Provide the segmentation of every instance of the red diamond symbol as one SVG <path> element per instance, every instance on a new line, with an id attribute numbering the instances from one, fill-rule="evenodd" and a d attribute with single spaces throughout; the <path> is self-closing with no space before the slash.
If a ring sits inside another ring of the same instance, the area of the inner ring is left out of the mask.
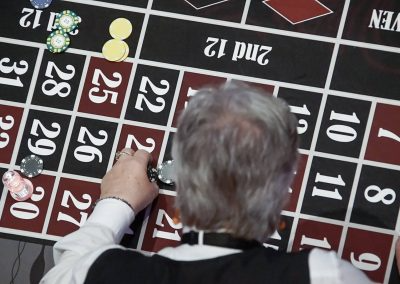
<path id="1" fill-rule="evenodd" d="M 185 2 L 186 2 L 190 5 L 197 10 L 203 9 L 214 5 L 219 4 L 230 0 L 185 0 Z"/>
<path id="2" fill-rule="evenodd" d="M 294 25 L 320 17 L 333 13 L 334 12 L 320 2 L 316 0 L 266 0 L 262 2 L 269 7 L 292 24 Z"/>

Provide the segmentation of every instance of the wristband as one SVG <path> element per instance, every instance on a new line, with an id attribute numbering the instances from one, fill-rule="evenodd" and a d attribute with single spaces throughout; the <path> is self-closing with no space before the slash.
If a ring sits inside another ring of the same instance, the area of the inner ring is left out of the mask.
<path id="1" fill-rule="evenodd" d="M 114 196 L 106 196 L 108 197 L 104 197 L 100 198 L 94 203 L 93 208 L 97 205 L 97 203 L 101 201 L 102 200 L 109 199 L 113 199 L 118 200 L 124 203 L 130 207 L 135 214 L 136 214 L 135 210 L 134 209 L 130 204 L 129 202 L 122 198 Z"/>

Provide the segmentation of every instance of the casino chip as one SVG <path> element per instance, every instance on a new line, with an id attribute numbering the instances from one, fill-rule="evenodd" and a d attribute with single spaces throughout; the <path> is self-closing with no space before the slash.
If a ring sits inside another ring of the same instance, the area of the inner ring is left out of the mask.
<path id="1" fill-rule="evenodd" d="M 162 163 L 162 164 L 157 167 L 158 177 L 159 180 L 164 183 L 168 185 L 172 185 L 174 184 L 175 174 L 174 166 L 174 162 L 173 160 L 169 160 Z"/>
<path id="2" fill-rule="evenodd" d="M 132 25 L 130 21 L 128 19 L 124 18 L 118 18 L 113 21 L 109 27 L 109 32 L 111 36 L 115 39 L 123 40 L 129 37 L 132 31 Z"/>
<path id="3" fill-rule="evenodd" d="M 33 7 L 35 7 L 37 9 L 43 9 L 49 7 L 49 6 L 52 2 L 52 0 L 30 0 L 31 3 Z"/>
<path id="4" fill-rule="evenodd" d="M 107 60 L 111 61 L 116 62 L 120 60 L 123 60 L 125 55 L 126 55 L 126 57 L 128 52 L 129 54 L 129 47 L 127 52 L 127 46 L 126 43 L 120 40 L 116 39 L 111 39 L 113 40 L 109 40 L 103 45 L 102 52 L 102 53 Z"/>
<path id="5" fill-rule="evenodd" d="M 51 33 L 48 37 L 46 42 L 47 44 L 47 48 L 53 53 L 60 53 L 66 50 L 70 44 L 70 39 L 67 33 L 60 30 Z"/>
<path id="6" fill-rule="evenodd" d="M 31 178 L 36 176 L 43 172 L 43 160 L 39 157 L 35 155 L 29 155 L 22 159 L 20 166 L 20 169 L 21 173 L 27 177 Z"/>
<path id="7" fill-rule="evenodd" d="M 81 21 L 81 18 L 74 12 L 69 10 L 65 10 L 60 13 L 57 14 L 55 21 L 55 29 L 60 30 L 66 33 L 69 33 L 76 29 L 78 25 Z"/>
<path id="8" fill-rule="evenodd" d="M 158 173 L 157 169 L 151 167 L 150 163 L 147 168 L 147 174 L 150 182 L 156 182 L 157 180 Z"/>
<path id="9" fill-rule="evenodd" d="M 129 47 L 126 42 L 123 41 L 123 43 L 125 47 L 125 53 L 121 59 L 117 60 L 117 62 L 121 62 L 123 61 L 128 57 L 129 53 Z"/>

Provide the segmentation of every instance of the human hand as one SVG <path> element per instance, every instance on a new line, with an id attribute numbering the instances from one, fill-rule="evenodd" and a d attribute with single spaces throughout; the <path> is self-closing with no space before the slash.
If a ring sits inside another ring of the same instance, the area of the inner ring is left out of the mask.
<path id="1" fill-rule="evenodd" d="M 132 207 L 136 214 L 150 204 L 158 194 L 158 185 L 149 181 L 147 174 L 147 166 L 150 159 L 150 154 L 143 150 L 134 151 L 129 148 L 125 148 L 120 152 L 122 153 L 117 161 L 110 171 L 104 176 L 101 185 L 101 193 L 100 198 L 112 197 L 116 197 L 126 200 Z"/>

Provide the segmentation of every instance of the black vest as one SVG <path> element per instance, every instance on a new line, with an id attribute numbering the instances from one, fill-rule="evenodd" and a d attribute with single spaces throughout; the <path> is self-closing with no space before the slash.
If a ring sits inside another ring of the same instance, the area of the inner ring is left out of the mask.
<path id="1" fill-rule="evenodd" d="M 289 253 L 279 252 L 269 248 L 258 247 L 238 253 L 204 260 L 184 261 L 177 261 L 158 255 L 146 256 L 138 252 L 128 250 L 116 249 L 106 250 L 90 267 L 84 284 L 94 283 L 99 284 L 106 283 L 159 284 L 217 284 L 248 284 L 291 283 L 302 284 L 310 283 L 308 263 L 309 250 L 296 253 Z"/>

